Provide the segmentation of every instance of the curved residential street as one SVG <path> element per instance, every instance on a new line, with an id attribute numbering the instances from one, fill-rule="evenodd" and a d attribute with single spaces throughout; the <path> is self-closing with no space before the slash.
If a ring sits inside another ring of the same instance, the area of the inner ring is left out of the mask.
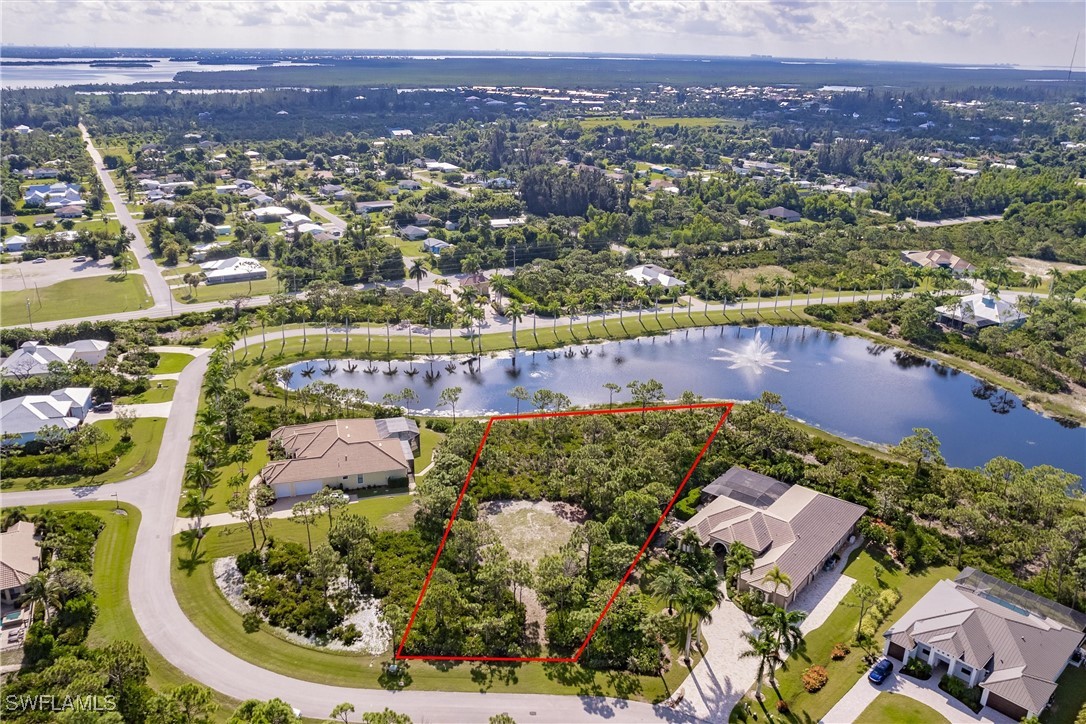
<path id="1" fill-rule="evenodd" d="M 174 595 L 171 583 L 171 544 L 183 474 L 208 354 L 199 355 L 180 374 L 158 458 L 151 471 L 125 482 L 92 488 L 62 488 L 2 494 L 4 506 L 29 505 L 83 501 L 121 501 L 138 507 L 142 514 L 129 576 L 129 597 L 134 614 L 147 639 L 170 663 L 195 680 L 238 700 L 282 698 L 308 717 L 323 718 L 340 702 L 350 701 L 360 714 L 389 707 L 422 722 L 485 722 L 493 715 L 506 712 L 519 722 L 563 723 L 594 720 L 617 722 L 697 721 L 691 717 L 663 707 L 600 697 L 494 693 L 372 690 L 331 686 L 295 679 L 258 667 L 231 654 L 207 638 L 184 614 Z M 258 335 L 248 338 L 248 344 L 261 343 Z"/>

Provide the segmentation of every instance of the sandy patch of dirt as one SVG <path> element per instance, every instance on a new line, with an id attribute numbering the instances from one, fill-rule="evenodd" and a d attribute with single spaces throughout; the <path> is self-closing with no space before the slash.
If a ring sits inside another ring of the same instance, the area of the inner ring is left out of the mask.
<path id="1" fill-rule="evenodd" d="M 575 529 L 587 519 L 587 515 L 583 509 L 568 503 L 543 501 L 538 502 L 505 500 L 507 501 L 489 501 L 480 506 L 481 517 L 488 523 L 514 560 L 523 561 L 533 565 L 542 557 L 556 553 L 571 537 Z"/>
<path id="2" fill-rule="evenodd" d="M 1027 274 L 1034 274 L 1047 279 L 1049 270 L 1055 268 L 1063 272 L 1079 271 L 1086 269 L 1086 266 L 1063 262 L 1052 262 L 1029 258 L 1021 257 L 1008 257 L 1008 261 L 1012 268 L 1019 270 Z"/>
<path id="3" fill-rule="evenodd" d="M 409 529 L 413 523 L 415 514 L 418 509 L 418 502 L 412 501 L 409 505 L 399 511 L 386 515 L 380 523 L 379 528 L 383 530 L 398 531 L 404 531 Z"/>

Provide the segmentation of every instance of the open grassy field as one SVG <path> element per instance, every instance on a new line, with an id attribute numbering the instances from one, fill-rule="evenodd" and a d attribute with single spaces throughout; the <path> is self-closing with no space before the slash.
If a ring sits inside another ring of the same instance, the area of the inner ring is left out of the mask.
<path id="1" fill-rule="evenodd" d="M 11 478 L 3 480 L 3 490 L 13 491 L 51 487 L 98 485 L 126 480 L 149 470 L 157 460 L 166 420 L 162 418 L 138 418 L 130 433 L 133 445 L 121 455 L 110 469 L 98 476 L 53 476 L 46 478 Z M 114 420 L 104 420 L 92 424 L 105 430 L 109 439 L 99 446 L 100 454 L 106 457 L 121 438 Z"/>
<path id="2" fill-rule="evenodd" d="M 141 274 L 116 274 L 109 276 L 99 276 L 68 280 L 32 291 L 0 291 L 0 317 L 5 325 L 21 324 L 28 321 L 26 301 L 30 299 L 30 321 L 40 322 L 71 318 L 74 310 L 85 317 L 145 309 L 153 305 Z"/>
<path id="3" fill-rule="evenodd" d="M 241 617 L 223 597 L 212 575 L 211 559 L 250 550 L 252 540 L 244 524 L 211 529 L 196 564 L 188 563 L 188 550 L 175 535 L 175 566 L 172 574 L 174 590 L 182 609 L 209 638 L 238 656 L 263 667 L 298 678 L 332 685 L 380 688 L 381 665 L 389 656 L 371 656 L 353 653 L 331 652 L 290 643 L 264 628 L 250 635 L 243 632 Z M 663 677 L 647 677 L 590 671 L 579 666 L 555 664 L 487 665 L 456 664 L 439 668 L 415 660 L 409 664 L 410 689 L 461 691 L 572 694 L 622 697 L 657 701 L 667 697 L 689 672 L 682 666 L 675 667 Z M 397 513 L 410 503 L 411 495 L 381 496 L 352 504 L 350 510 L 366 515 L 380 527 L 397 527 Z M 306 544 L 305 527 L 286 520 L 274 520 L 269 535 Z M 314 545 L 326 539 L 328 518 L 320 518 L 311 531 Z"/>
<path id="4" fill-rule="evenodd" d="M 578 121 L 583 128 L 593 128 L 606 125 L 616 125 L 624 129 L 632 129 L 644 126 L 656 127 L 677 125 L 684 128 L 699 127 L 708 127 L 720 125 L 727 125 L 736 126 L 741 125 L 743 121 L 734 119 L 707 117 L 649 117 L 642 119 L 636 119 L 612 117 L 591 117 Z"/>
<path id="5" fill-rule="evenodd" d="M 908 697 L 890 692 L 881 692 L 876 698 L 855 720 L 855 724 L 946 724 L 947 720 L 937 712 L 926 705 Z"/>
<path id="6" fill-rule="evenodd" d="M 862 665 L 864 650 L 853 642 L 859 611 L 858 606 L 850 592 L 822 625 L 806 636 L 806 649 L 791 655 L 777 673 L 778 686 L 781 694 L 789 705 L 790 713 L 785 715 L 776 714 L 777 694 L 768 686 L 763 687 L 765 710 L 791 722 L 819 721 L 867 670 Z M 934 567 L 917 574 L 910 574 L 898 566 L 880 551 L 869 547 L 855 550 L 842 573 L 879 590 L 886 587 L 899 589 L 902 599 L 879 628 L 875 638 L 881 642 L 881 633 L 904 612 L 910 608 L 941 579 L 954 577 L 959 572 L 951 566 Z M 804 691 L 801 678 L 804 669 L 816 664 L 826 667 L 829 676 L 826 686 L 814 694 Z M 831 661 L 830 653 L 836 643 L 846 643 L 852 651 L 841 661 Z M 886 572 L 881 574 L 881 582 L 875 577 L 876 564 L 881 565 Z M 731 714 L 731 721 L 738 721 L 739 706 Z M 751 708 L 756 711 L 759 707 L 751 703 Z"/>
<path id="7" fill-rule="evenodd" d="M 159 353 L 159 364 L 152 370 L 152 374 L 164 374 L 179 373 L 194 359 L 192 355 L 182 353 L 167 352 L 163 353 Z"/>

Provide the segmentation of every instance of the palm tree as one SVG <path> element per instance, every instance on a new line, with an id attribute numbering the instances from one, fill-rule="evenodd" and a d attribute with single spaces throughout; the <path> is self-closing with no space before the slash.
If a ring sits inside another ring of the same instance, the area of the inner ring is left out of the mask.
<path id="1" fill-rule="evenodd" d="M 317 313 L 317 319 L 324 324 L 325 332 L 325 350 L 327 350 L 329 341 L 330 327 L 330 323 L 336 317 L 333 311 L 329 306 L 324 306 L 319 309 Z"/>
<path id="2" fill-rule="evenodd" d="M 780 587 L 784 587 L 787 592 L 791 592 L 792 586 L 792 582 L 790 577 L 775 564 L 765 575 L 762 580 L 763 583 L 772 584 L 772 592 L 775 596 Z"/>
<path id="3" fill-rule="evenodd" d="M 799 610 L 789 611 L 780 607 L 774 607 L 770 613 L 759 618 L 756 623 L 757 627 L 774 641 L 780 658 L 783 658 L 802 647 L 804 640 L 801 624 L 807 616 L 806 612 Z M 774 662 L 771 662 L 770 673 L 770 681 L 774 680 Z"/>
<path id="4" fill-rule="evenodd" d="M 752 550 L 741 542 L 735 542 L 730 548 L 725 559 L 725 567 L 727 582 L 737 587 L 740 574 L 745 570 L 753 572 L 755 557 Z"/>
<path id="5" fill-rule="evenodd" d="M 705 621 L 711 621 L 713 611 L 717 604 L 712 593 L 700 587 L 693 587 L 685 590 L 677 597 L 677 601 L 683 610 L 685 629 L 684 659 L 689 666 L 693 641 L 697 638 L 701 623 Z"/>
<path id="6" fill-rule="evenodd" d="M 1040 276 L 1036 275 L 1028 275 L 1025 280 L 1025 284 L 1029 289 L 1034 291 L 1041 286 L 1042 280 Z"/>
<path id="7" fill-rule="evenodd" d="M 262 337 L 262 353 L 266 346 L 266 327 L 268 324 L 273 322 L 272 314 L 267 307 L 261 307 L 256 313 L 256 317 L 259 324 L 260 324 Z"/>
<path id="8" fill-rule="evenodd" d="M 24 586 L 24 590 L 18 601 L 20 606 L 26 603 L 42 606 L 44 617 L 44 623 L 49 624 L 50 609 L 59 605 L 62 593 L 57 581 L 45 572 L 40 572 L 29 578 Z"/>
<path id="9" fill-rule="evenodd" d="M 517 336 L 517 323 L 522 320 L 524 315 L 524 310 L 521 304 L 517 301 L 513 299 L 508 306 L 505 315 L 512 323 L 512 337 L 514 349 L 518 349 Z"/>
<path id="10" fill-rule="evenodd" d="M 668 564 L 661 564 L 649 585 L 649 591 L 655 596 L 667 601 L 669 615 L 674 615 L 674 604 L 676 599 L 684 593 L 693 583 L 690 577 L 679 567 Z"/>
<path id="11" fill-rule="evenodd" d="M 749 647 L 739 654 L 739 658 L 753 658 L 758 659 L 758 666 L 755 696 L 756 700 L 761 701 L 763 696 L 761 692 L 764 676 L 767 668 L 772 669 L 778 656 L 778 649 L 774 640 L 767 632 L 762 631 L 757 634 L 750 632 L 743 633 L 743 637 Z"/>
<path id="12" fill-rule="evenodd" d="M 192 529 L 193 533 L 194 546 L 192 552 L 192 558 L 196 559 L 204 532 L 202 523 L 202 519 L 212 505 L 210 498 L 198 495 L 194 493 L 189 493 L 182 507 L 182 512 L 188 517 L 194 518 L 195 522 Z"/>
<path id="13" fill-rule="evenodd" d="M 307 321 L 311 313 L 310 308 L 304 304 L 300 304 L 295 308 L 295 313 L 302 322 L 303 340 L 303 351 L 305 350 L 307 342 Z"/>
<path id="14" fill-rule="evenodd" d="M 429 275 L 429 273 L 421 258 L 415 258 L 408 272 L 410 278 L 416 281 L 417 290 L 421 292 L 421 281 Z"/>

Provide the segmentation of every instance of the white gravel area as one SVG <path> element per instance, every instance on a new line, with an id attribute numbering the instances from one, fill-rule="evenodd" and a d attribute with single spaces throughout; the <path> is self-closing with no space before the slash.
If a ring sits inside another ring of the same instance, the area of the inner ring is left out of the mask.
<path id="1" fill-rule="evenodd" d="M 280 628 L 268 626 L 279 636 L 293 643 L 329 650 L 358 652 L 377 656 L 389 649 L 391 630 L 381 615 L 378 600 L 364 595 L 359 599 L 357 609 L 343 618 L 343 626 L 354 624 L 360 633 L 359 637 L 349 646 L 338 640 L 320 644 L 315 637 L 308 637 Z M 244 579 L 236 565 L 236 557 L 232 556 L 213 560 L 213 571 L 217 585 L 232 607 L 242 614 L 252 611 L 253 607 L 243 599 Z M 346 586 L 346 579 L 341 579 L 336 585 Z"/>

